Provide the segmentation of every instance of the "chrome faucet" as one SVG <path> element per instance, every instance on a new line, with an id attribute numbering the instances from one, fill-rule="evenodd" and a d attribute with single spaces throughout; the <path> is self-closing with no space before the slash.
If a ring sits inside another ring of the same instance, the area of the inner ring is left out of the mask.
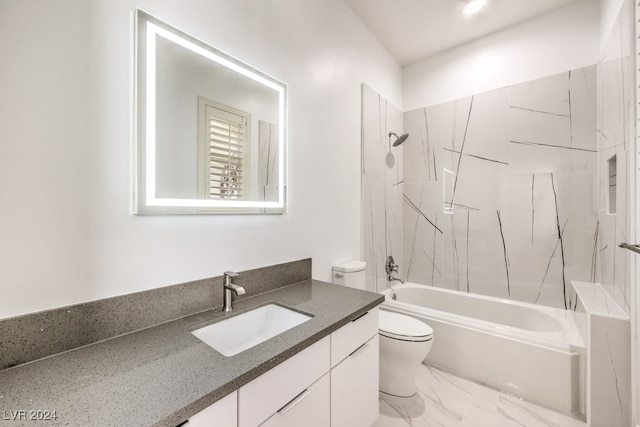
<path id="1" fill-rule="evenodd" d="M 397 272 L 398 272 L 398 267 L 397 263 L 396 265 L 392 256 L 388 256 L 387 261 L 385 265 L 385 270 L 387 274 L 387 280 L 390 282 L 394 281 L 398 281 L 402 284 L 406 283 L 405 282 L 404 280 L 392 276 L 392 273 Z"/>
<path id="2" fill-rule="evenodd" d="M 403 279 L 397 278 L 393 276 L 390 274 L 388 274 L 387 278 L 389 282 L 394 281 L 398 281 L 402 284 L 406 283 L 405 282 Z"/>
<path id="3" fill-rule="evenodd" d="M 239 274 L 229 271 L 225 271 L 223 278 L 223 311 L 228 312 L 232 311 L 232 292 L 239 296 L 246 293 L 243 287 L 233 283 L 236 278 L 239 277 Z"/>
<path id="4" fill-rule="evenodd" d="M 385 269 L 386 273 L 390 276 L 392 272 L 398 272 L 398 265 L 394 263 L 394 258 L 391 256 L 387 256 L 387 261 L 385 265 Z"/>

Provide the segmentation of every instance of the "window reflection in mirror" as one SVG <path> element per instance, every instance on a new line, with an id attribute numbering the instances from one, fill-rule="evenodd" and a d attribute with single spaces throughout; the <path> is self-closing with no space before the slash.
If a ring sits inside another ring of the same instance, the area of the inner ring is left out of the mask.
<path id="1" fill-rule="evenodd" d="M 135 207 L 136 213 L 280 213 L 285 212 L 285 189 L 286 85 L 139 10 L 137 14 L 137 124 Z"/>

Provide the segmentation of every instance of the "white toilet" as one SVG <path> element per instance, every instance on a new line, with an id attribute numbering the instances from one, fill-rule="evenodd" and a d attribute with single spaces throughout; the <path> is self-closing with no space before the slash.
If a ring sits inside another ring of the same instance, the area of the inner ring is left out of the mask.
<path id="1" fill-rule="evenodd" d="M 379 390 L 385 393 L 401 397 L 411 397 L 416 393 L 415 378 L 418 368 L 430 350 L 433 343 L 433 332 L 432 328 L 420 321 L 407 315 L 386 311 L 383 306 L 379 313 L 379 334 L 380 350 L 379 355 L 380 377 Z M 353 261 L 340 265 L 334 266 L 332 271 L 333 283 L 365 290 L 365 273 L 366 263 L 362 261 Z"/>

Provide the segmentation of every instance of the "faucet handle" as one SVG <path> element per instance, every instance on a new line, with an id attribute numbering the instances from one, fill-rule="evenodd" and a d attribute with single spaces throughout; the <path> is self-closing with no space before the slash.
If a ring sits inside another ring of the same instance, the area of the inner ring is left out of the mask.
<path id="1" fill-rule="evenodd" d="M 231 271 L 225 271 L 224 274 L 224 276 L 226 276 L 232 279 L 239 277 L 239 274 Z"/>
<path id="2" fill-rule="evenodd" d="M 388 275 L 394 272 L 398 272 L 398 265 L 396 265 L 394 260 L 392 256 L 388 256 L 387 259 L 387 263 L 386 261 L 385 268 L 386 272 Z"/>

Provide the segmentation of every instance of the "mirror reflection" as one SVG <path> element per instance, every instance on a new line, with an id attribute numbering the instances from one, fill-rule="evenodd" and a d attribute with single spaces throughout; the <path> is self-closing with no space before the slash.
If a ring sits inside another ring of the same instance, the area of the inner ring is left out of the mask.
<path id="1" fill-rule="evenodd" d="M 235 59 L 138 10 L 137 22 L 138 73 L 138 121 L 136 213 L 282 213 L 285 209 L 285 117 L 286 85 Z"/>

